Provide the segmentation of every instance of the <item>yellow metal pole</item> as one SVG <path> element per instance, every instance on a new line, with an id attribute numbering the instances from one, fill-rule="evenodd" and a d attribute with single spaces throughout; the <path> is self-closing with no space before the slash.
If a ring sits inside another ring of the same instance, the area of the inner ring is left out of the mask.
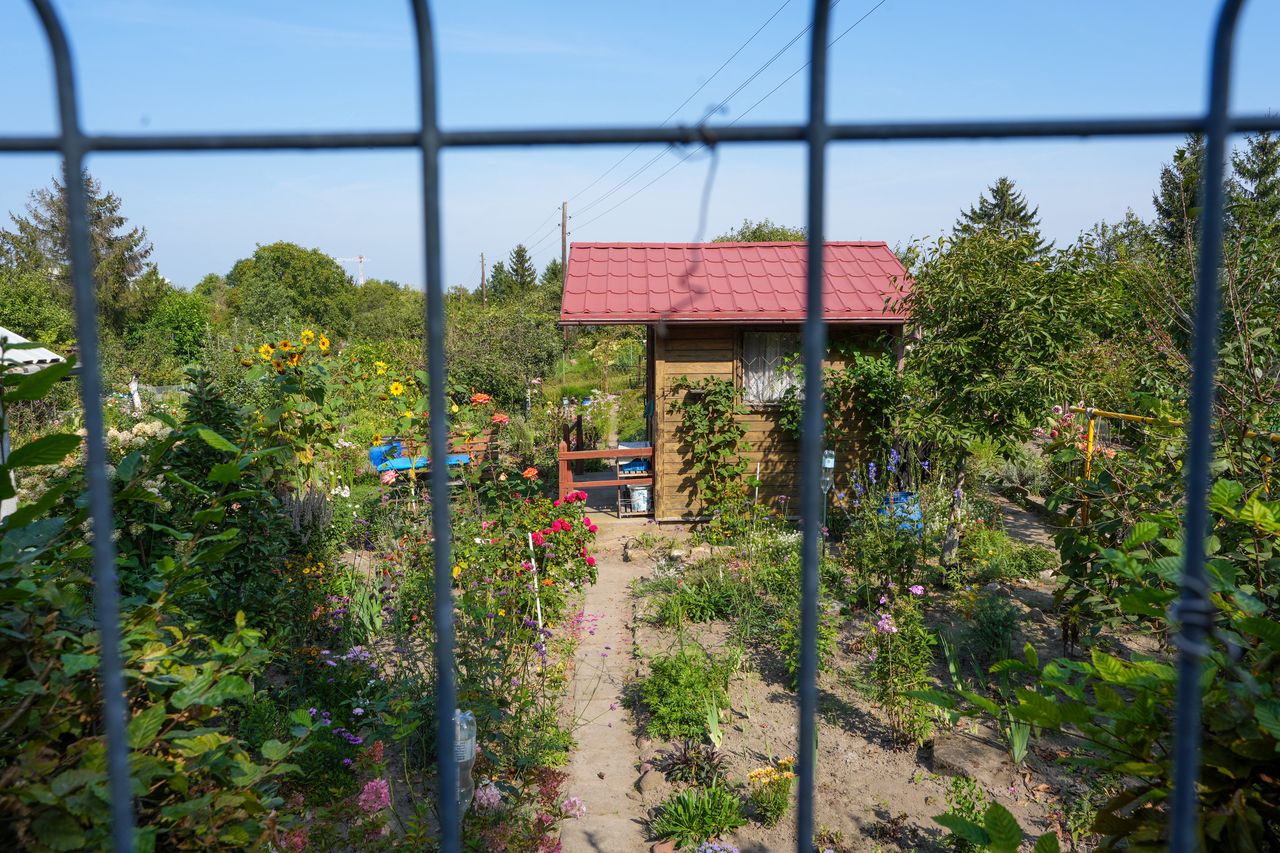
<path id="1" fill-rule="evenodd" d="M 1141 416 L 1125 413 L 1121 413 L 1076 406 L 1071 406 L 1070 410 L 1077 413 L 1090 414 L 1099 417 L 1148 424 L 1158 424 L 1177 427 L 1185 426 L 1183 421 L 1171 419 L 1167 420 L 1146 416 Z M 1244 436 L 1251 438 L 1265 438 L 1273 443 L 1280 444 L 1280 433 L 1260 432 L 1252 430 L 1246 430 Z"/>
<path id="2" fill-rule="evenodd" d="M 1088 416 L 1084 468 L 1084 477 L 1086 481 L 1090 479 L 1092 467 L 1091 463 L 1094 450 L 1096 433 L 1096 418 L 1092 409 L 1084 410 Z M 1087 492 L 1084 497 L 1082 512 L 1082 527 L 1087 526 L 1089 519 L 1089 497 Z"/>

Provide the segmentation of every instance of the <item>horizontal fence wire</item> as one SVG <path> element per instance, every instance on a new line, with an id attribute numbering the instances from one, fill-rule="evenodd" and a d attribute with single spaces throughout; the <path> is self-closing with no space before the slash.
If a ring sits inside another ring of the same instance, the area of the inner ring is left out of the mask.
<path id="1" fill-rule="evenodd" d="M 80 126 L 72 57 L 64 29 L 49 0 L 30 0 L 45 31 L 55 72 L 60 131 L 53 135 L 0 136 L 0 153 L 45 152 L 62 154 L 67 177 L 69 248 L 81 366 L 79 372 L 87 438 L 86 472 L 93 529 L 106 532 L 114 527 L 106 465 L 96 310 L 83 183 L 77 179 L 88 153 L 410 149 L 421 151 L 426 265 L 426 352 L 430 380 L 431 452 L 438 459 L 447 455 L 439 159 L 442 148 L 459 148 L 643 144 L 804 143 L 807 147 L 809 259 L 804 347 L 807 381 L 815 381 L 825 345 L 821 285 L 825 149 L 832 142 L 866 142 L 1134 137 L 1205 133 L 1207 140 L 1202 237 L 1199 249 L 1187 465 L 1186 563 L 1178 612 L 1181 623 L 1171 850 L 1188 853 L 1198 844 L 1195 786 L 1199 759 L 1199 670 L 1210 612 L 1205 590 L 1203 548 L 1207 524 L 1212 389 L 1216 363 L 1216 330 L 1226 147 L 1229 134 L 1280 130 L 1280 115 L 1228 115 L 1233 38 L 1243 0 L 1224 0 L 1218 16 L 1211 57 L 1209 106 L 1205 115 L 830 123 L 826 119 L 828 0 L 814 0 L 807 122 L 798 125 L 611 127 L 443 130 L 438 123 L 434 33 L 426 0 L 410 0 L 417 46 L 420 126 L 409 130 L 126 135 L 84 133 Z M 800 800 L 797 812 L 797 851 L 811 852 L 816 748 L 816 630 L 818 587 L 817 528 L 822 427 L 821 394 L 816 386 L 805 395 L 800 473 L 803 505 L 800 706 Z M 431 477 L 435 575 L 435 644 L 438 781 L 436 791 L 442 851 L 461 850 L 453 717 L 455 702 L 448 473 L 442 465 Z M 102 644 L 103 719 L 108 751 L 114 850 L 121 853 L 134 850 L 134 828 L 125 727 L 127 715 L 119 642 L 119 596 L 111 536 L 94 536 L 95 603 Z"/>
<path id="2" fill-rule="evenodd" d="M 1158 116 L 1126 118 L 1030 118 L 912 122 L 904 121 L 828 124 L 826 135 L 830 142 L 866 142 L 1136 137 L 1205 133 L 1209 128 L 1205 116 Z M 663 127 L 639 127 L 439 130 L 439 148 L 574 146 L 627 144 L 714 145 L 725 143 L 801 143 L 807 140 L 807 124 L 791 125 L 702 125 Z M 298 150 L 407 149 L 420 148 L 420 133 L 410 130 L 380 131 L 304 131 L 268 133 L 84 135 L 85 150 L 97 152 L 192 152 Z M 0 136 L 0 152 L 56 152 L 62 150 L 58 136 Z M 1280 114 L 1260 114 L 1229 118 L 1229 133 L 1280 131 Z"/>

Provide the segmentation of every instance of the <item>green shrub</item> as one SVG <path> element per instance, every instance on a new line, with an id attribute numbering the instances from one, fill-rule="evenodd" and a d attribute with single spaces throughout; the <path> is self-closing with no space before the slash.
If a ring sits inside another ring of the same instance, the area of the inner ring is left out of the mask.
<path id="1" fill-rule="evenodd" d="M 891 591 L 881 598 L 881 608 L 875 615 L 876 621 L 870 627 L 866 641 L 869 659 L 868 670 L 873 699 L 887 714 L 892 732 L 898 739 L 922 744 L 932 731 L 932 714 L 927 704 L 910 693 L 930 687 L 935 635 L 925 626 L 921 608 L 910 590 L 897 595 Z"/>
<path id="2" fill-rule="evenodd" d="M 744 825 L 746 821 L 741 800 L 736 793 L 717 782 L 706 788 L 688 788 L 673 795 L 662 803 L 650 827 L 658 839 L 674 841 L 677 849 L 720 837 Z"/>
<path id="3" fill-rule="evenodd" d="M 951 579 L 954 586 L 966 583 L 1017 580 L 1036 577 L 1043 571 L 1057 568 L 1059 561 L 1056 551 L 1041 546 L 1018 543 L 1002 530 L 983 525 L 967 530 L 961 540 L 959 575 Z"/>
<path id="4" fill-rule="evenodd" d="M 796 601 L 795 608 L 779 619 L 774 627 L 776 640 L 791 685 L 794 689 L 798 683 L 801 650 L 800 621 L 796 613 L 800 604 Z M 836 650 L 836 627 L 828 616 L 820 616 L 817 628 L 817 661 L 820 672 L 828 669 L 829 662 Z"/>
<path id="5" fill-rule="evenodd" d="M 739 664 L 739 655 L 715 656 L 696 646 L 688 646 L 673 654 L 655 658 L 651 663 L 649 676 L 639 683 L 639 695 L 651 715 L 646 728 L 652 736 L 668 739 L 684 738 L 700 740 L 707 736 L 707 705 L 712 702 L 716 708 L 728 707 L 728 680 Z"/>
<path id="6" fill-rule="evenodd" d="M 673 627 L 687 620 L 696 624 L 731 618 L 743 604 L 754 599 L 749 588 L 732 573 L 726 576 L 724 562 L 716 560 L 697 564 L 689 568 L 679 577 L 658 582 L 663 592 L 657 600 L 653 617 L 661 624 Z"/>
<path id="7" fill-rule="evenodd" d="M 1000 594 L 981 594 L 975 602 L 971 624 L 966 632 L 967 648 L 976 659 L 986 665 L 1007 658 L 1012 654 L 1014 646 L 1014 635 L 1021 623 L 1021 614 L 1016 604 Z"/>
<path id="8" fill-rule="evenodd" d="M 947 807 L 946 816 L 981 825 L 988 801 L 985 793 L 974 780 L 966 776 L 952 776 L 945 797 Z M 948 839 L 953 850 L 959 853 L 974 853 L 980 849 L 979 845 L 959 835 L 951 835 Z"/>

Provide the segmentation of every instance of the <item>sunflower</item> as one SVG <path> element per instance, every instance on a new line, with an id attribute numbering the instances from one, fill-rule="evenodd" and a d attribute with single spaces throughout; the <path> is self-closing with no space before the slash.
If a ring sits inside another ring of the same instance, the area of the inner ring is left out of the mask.
<path id="1" fill-rule="evenodd" d="M 270 360 L 275 352 L 275 348 L 269 343 L 263 343 L 258 349 L 260 356 L 265 360 Z"/>
<path id="2" fill-rule="evenodd" d="M 300 340 L 302 345 L 307 346 L 311 344 L 315 339 L 315 333 L 309 329 L 301 331 Z"/>
<path id="3" fill-rule="evenodd" d="M 391 395 L 397 397 L 402 395 L 405 391 L 403 384 L 398 381 L 394 381 L 390 385 L 388 390 Z"/>
<path id="4" fill-rule="evenodd" d="M 284 363 L 278 360 L 273 360 L 272 363 L 274 370 L 279 374 L 284 372 Z"/>
<path id="5" fill-rule="evenodd" d="M 293 344 L 291 341 L 286 339 L 279 342 L 278 347 L 281 351 L 287 352 L 293 350 Z"/>
<path id="6" fill-rule="evenodd" d="M 292 367 L 297 367 L 300 363 L 302 358 L 302 354 L 296 351 L 291 353 L 287 358 L 288 365 Z"/>
<path id="7" fill-rule="evenodd" d="M 327 352 L 330 345 L 330 341 L 323 333 L 318 340 L 318 347 L 323 352 Z"/>

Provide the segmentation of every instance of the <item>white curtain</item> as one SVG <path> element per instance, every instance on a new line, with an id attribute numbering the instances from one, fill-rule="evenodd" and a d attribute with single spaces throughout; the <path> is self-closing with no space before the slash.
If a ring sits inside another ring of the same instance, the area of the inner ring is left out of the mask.
<path id="1" fill-rule="evenodd" d="M 797 384 L 798 378 L 784 368 L 790 359 L 799 354 L 799 334 L 782 332 L 748 332 L 743 335 L 743 379 L 744 399 L 749 402 L 760 403 L 775 403 L 780 401 L 789 387 Z"/>

